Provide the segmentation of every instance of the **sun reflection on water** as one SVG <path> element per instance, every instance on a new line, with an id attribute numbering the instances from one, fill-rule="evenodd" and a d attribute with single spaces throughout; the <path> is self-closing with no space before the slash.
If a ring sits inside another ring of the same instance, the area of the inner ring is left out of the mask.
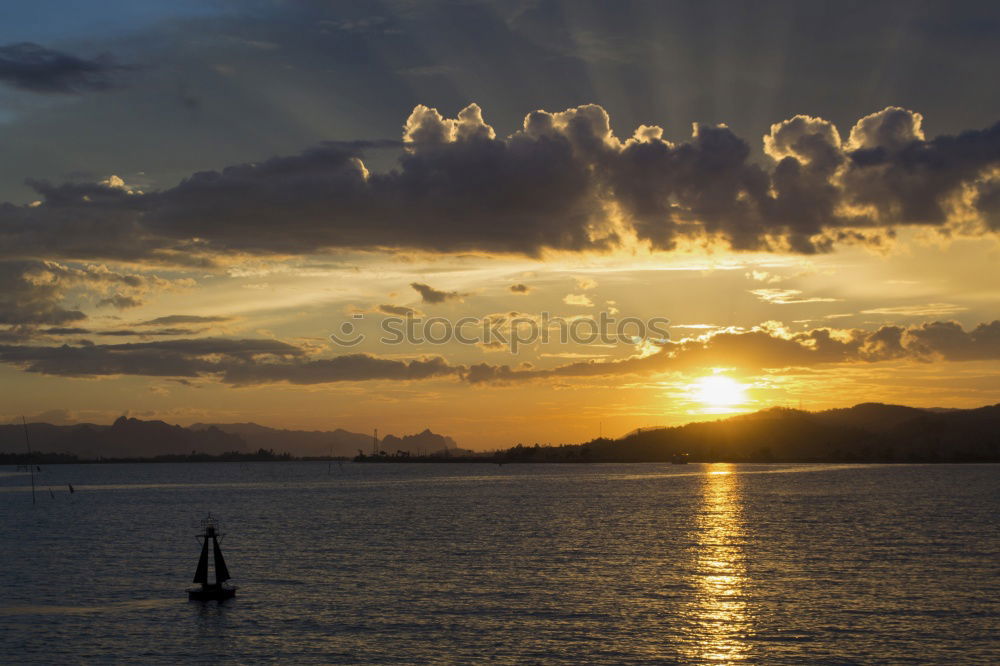
<path id="1" fill-rule="evenodd" d="M 744 520 L 740 498 L 739 479 L 728 464 L 712 464 L 702 486 L 702 504 L 697 516 L 695 571 L 696 587 L 691 618 L 694 631 L 692 659 L 699 661 L 730 663 L 743 661 L 749 658 L 748 638 L 753 632 L 753 619 L 746 600 L 747 577 L 744 545 L 745 537 Z"/>

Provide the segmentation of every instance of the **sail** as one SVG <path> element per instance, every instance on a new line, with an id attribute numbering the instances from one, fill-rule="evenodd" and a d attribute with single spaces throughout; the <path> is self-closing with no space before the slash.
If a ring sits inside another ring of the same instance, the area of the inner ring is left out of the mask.
<path id="1" fill-rule="evenodd" d="M 208 584 L 208 541 L 206 537 L 203 545 L 193 582 L 195 583 Z"/>
<path id="2" fill-rule="evenodd" d="M 230 579 L 230 575 L 217 540 L 213 535 L 214 563 L 217 583 L 221 583 Z"/>

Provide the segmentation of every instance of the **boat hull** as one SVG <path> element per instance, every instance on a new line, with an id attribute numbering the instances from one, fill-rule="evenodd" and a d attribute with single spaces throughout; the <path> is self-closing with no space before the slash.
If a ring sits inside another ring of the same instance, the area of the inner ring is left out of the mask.
<path id="1" fill-rule="evenodd" d="M 213 601 L 211 600 L 221 601 L 235 597 L 237 587 L 226 587 L 219 585 L 207 585 L 200 588 L 193 588 L 188 590 L 189 600 L 200 601 Z"/>

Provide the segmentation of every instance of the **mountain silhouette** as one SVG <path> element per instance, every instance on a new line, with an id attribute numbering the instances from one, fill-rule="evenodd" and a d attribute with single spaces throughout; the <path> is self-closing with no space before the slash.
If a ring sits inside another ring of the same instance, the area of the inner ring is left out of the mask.
<path id="1" fill-rule="evenodd" d="M 400 437 L 389 435 L 382 439 L 381 449 L 389 453 L 394 453 L 398 451 L 404 451 L 414 455 L 422 453 L 435 455 L 447 453 L 468 453 L 468 451 L 460 450 L 453 438 L 433 433 L 429 428 L 419 433 Z"/>
<path id="2" fill-rule="evenodd" d="M 354 456 L 359 449 L 370 450 L 372 445 L 372 435 L 352 432 L 340 428 L 330 431 L 314 431 L 278 429 L 247 422 L 243 423 L 193 424 L 190 429 L 197 431 L 215 428 L 226 433 L 240 436 L 251 450 L 263 449 L 287 452 L 303 457 L 323 457 L 331 455 L 336 456 Z"/>
<path id="3" fill-rule="evenodd" d="M 85 459 L 108 458 L 149 458 L 162 455 L 200 453 L 214 455 L 231 452 L 248 453 L 260 450 L 288 453 L 298 457 L 326 457 L 331 455 L 344 457 L 353 456 L 360 450 L 367 452 L 372 450 L 372 435 L 337 429 L 330 431 L 312 431 L 277 429 L 250 423 L 210 424 L 198 423 L 186 428 L 157 420 L 147 421 L 122 416 L 110 425 L 81 424 L 69 425 L 54 425 L 46 423 L 28 423 L 32 450 L 37 452 L 69 454 Z M 400 436 L 388 435 L 379 442 L 382 450 L 417 452 L 460 451 L 452 438 L 425 429 L 422 433 Z M 0 425 L 0 453 L 25 453 L 24 431 L 21 424 Z"/>
<path id="4" fill-rule="evenodd" d="M 241 437 L 212 428 L 197 431 L 156 420 L 146 421 L 122 416 L 109 426 L 90 424 L 82 424 L 58 426 L 44 423 L 28 423 L 32 449 L 39 452 L 66 453 L 89 459 L 101 457 L 150 457 L 158 455 L 190 453 L 194 451 L 215 455 L 230 451 L 247 452 L 247 445 Z M 18 424 L 0 426 L 0 451 L 21 453 L 25 451 L 24 427 Z"/>
<path id="5" fill-rule="evenodd" d="M 876 403 L 863 403 L 850 408 L 813 412 L 782 408 L 774 408 L 713 422 L 692 423 L 683 426 L 636 431 L 619 440 L 598 439 L 575 447 L 552 447 L 552 451 L 532 454 L 535 459 L 572 454 L 594 460 L 641 461 L 668 461 L 677 454 L 687 453 L 692 461 L 877 462 L 973 462 L 1000 461 L 1000 405 L 964 410 L 931 410 Z"/>
<path id="6" fill-rule="evenodd" d="M 726 461 L 733 462 L 1000 462 L 1000 404 L 973 409 L 926 409 L 877 403 L 863 403 L 853 407 L 813 412 L 778 407 L 716 421 L 691 423 L 683 426 L 638 429 L 617 440 L 601 438 L 580 444 L 553 446 L 516 446 L 484 457 L 527 462 L 666 462 L 685 452 L 692 462 Z M 86 460 L 101 457 L 146 458 L 167 454 L 250 452 L 262 449 L 304 457 L 347 456 L 372 450 L 372 436 L 343 430 L 311 431 L 276 429 L 252 423 L 178 425 L 121 417 L 111 425 L 79 424 L 73 425 L 29 424 L 33 451 L 75 455 Z M 405 436 L 387 435 L 379 441 L 379 449 L 394 457 L 399 451 L 426 457 L 448 455 L 451 460 L 481 460 L 485 455 L 459 448 L 452 438 L 428 430 Z M 20 454 L 25 452 L 24 432 L 21 424 L 0 425 L 0 452 Z"/>

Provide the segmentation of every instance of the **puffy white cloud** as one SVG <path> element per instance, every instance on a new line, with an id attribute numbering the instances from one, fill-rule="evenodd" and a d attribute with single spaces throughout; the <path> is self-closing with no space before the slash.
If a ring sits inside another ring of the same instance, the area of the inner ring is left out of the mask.
<path id="1" fill-rule="evenodd" d="M 770 133 L 764 136 L 764 152 L 777 161 L 790 157 L 805 165 L 828 170 L 839 165 L 844 160 L 839 132 L 833 124 L 825 120 L 804 115 L 797 115 L 791 119 L 772 125 Z"/>
<path id="2" fill-rule="evenodd" d="M 563 302 L 568 305 L 584 307 L 593 307 L 594 305 L 593 301 L 585 294 L 568 294 L 564 297 Z"/>
<path id="3" fill-rule="evenodd" d="M 898 107 L 888 107 L 878 112 L 871 114 L 859 120 L 851 130 L 848 145 L 849 150 L 884 148 L 891 151 L 896 151 L 909 145 L 915 141 L 923 141 L 925 137 L 922 128 L 923 116 L 919 113 Z"/>

